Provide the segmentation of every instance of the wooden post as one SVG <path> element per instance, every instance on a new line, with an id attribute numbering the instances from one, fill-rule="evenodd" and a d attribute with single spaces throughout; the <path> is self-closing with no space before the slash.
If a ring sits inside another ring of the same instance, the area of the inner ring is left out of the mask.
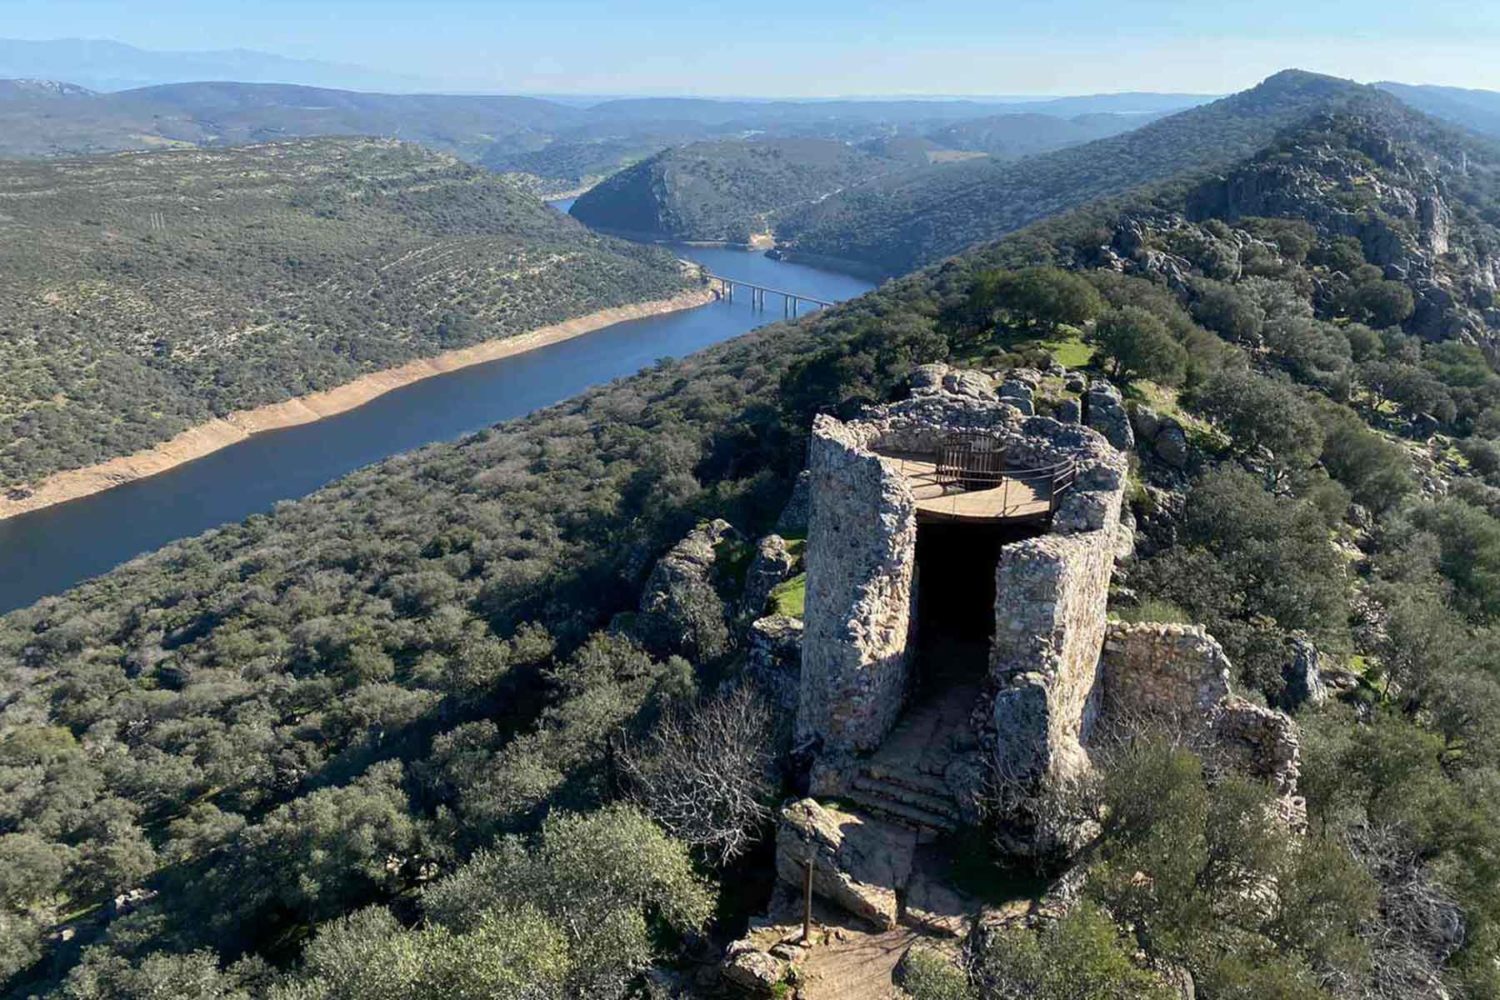
<path id="1" fill-rule="evenodd" d="M 803 932 L 803 945 L 811 946 L 812 941 L 813 861 L 809 859 L 804 862 L 804 909 Z"/>

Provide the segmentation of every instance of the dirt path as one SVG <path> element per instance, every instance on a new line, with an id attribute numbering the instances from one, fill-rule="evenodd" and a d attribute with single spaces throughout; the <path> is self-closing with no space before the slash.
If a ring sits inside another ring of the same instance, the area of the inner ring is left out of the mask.
<path id="1" fill-rule="evenodd" d="M 308 423 L 351 410 L 393 390 L 433 376 L 555 344 L 624 321 L 669 313 L 704 305 L 715 297 L 710 289 L 697 289 L 669 298 L 606 309 L 510 337 L 487 341 L 369 374 L 333 388 L 282 402 L 234 413 L 187 430 L 154 447 L 88 467 L 56 473 L 26 492 L 18 491 L 12 496 L 0 495 L 0 520 L 104 491 L 118 485 L 166 471 L 236 443 L 258 433 Z"/>
<path id="2" fill-rule="evenodd" d="M 899 995 L 893 981 L 893 971 L 910 946 L 922 936 L 916 931 L 905 926 L 878 933 L 848 929 L 843 930 L 844 938 L 813 948 L 803 968 L 805 982 L 799 994 L 807 1000 L 889 1000 Z"/>

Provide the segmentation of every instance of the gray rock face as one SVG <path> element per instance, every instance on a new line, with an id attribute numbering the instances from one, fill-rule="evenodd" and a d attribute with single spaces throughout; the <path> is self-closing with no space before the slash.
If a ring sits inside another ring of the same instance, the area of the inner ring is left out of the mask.
<path id="1" fill-rule="evenodd" d="M 990 399 L 994 397 L 994 385 L 992 379 L 981 372 L 970 370 L 961 370 L 946 374 L 942 381 L 943 388 L 952 394 L 978 399 Z"/>
<path id="2" fill-rule="evenodd" d="M 1319 705 L 1327 700 L 1327 691 L 1320 674 L 1320 655 L 1315 645 L 1304 636 L 1294 636 L 1291 642 L 1290 657 L 1282 672 L 1285 688 L 1282 695 L 1282 704 L 1289 712 L 1306 704 Z"/>
<path id="3" fill-rule="evenodd" d="M 939 390 L 942 386 L 943 380 L 950 370 L 948 366 L 940 363 L 931 363 L 918 366 L 913 370 L 909 378 L 909 386 L 913 392 L 925 390 Z"/>
<path id="4" fill-rule="evenodd" d="M 1032 416 L 1035 412 L 1034 404 L 1032 400 L 1029 396 L 1024 397 L 1014 396 L 1005 396 L 1001 397 L 1002 401 L 1014 407 L 1024 416 Z"/>
<path id="5" fill-rule="evenodd" d="M 896 926 L 899 918 L 898 893 L 904 890 L 911 876 L 917 832 L 825 806 L 810 798 L 788 804 L 782 811 L 776 835 L 776 862 L 779 879 L 801 889 L 807 862 L 813 864 L 813 893 L 885 930 Z"/>
<path id="6" fill-rule="evenodd" d="M 753 996 L 774 997 L 778 985 L 784 983 L 792 963 L 748 946 L 738 949 L 732 947 L 720 969 L 722 977 L 729 985 Z"/>
<path id="7" fill-rule="evenodd" d="M 1065 399 L 1056 404 L 1053 410 L 1053 418 L 1062 423 L 1069 424 L 1080 424 L 1082 417 L 1082 409 L 1079 401 L 1072 399 Z"/>
<path id="8" fill-rule="evenodd" d="M 784 615 L 772 615 L 755 621 L 749 628 L 746 671 L 751 680 L 771 704 L 787 712 L 795 711 L 799 700 L 803 623 L 798 619 Z"/>
<path id="9" fill-rule="evenodd" d="M 718 519 L 695 528 L 659 560 L 646 582 L 635 630 L 644 645 L 659 655 L 677 653 L 695 661 L 714 658 L 728 651 L 730 639 L 726 604 L 716 588 L 715 569 L 721 543 L 741 541 L 740 535 L 728 522 Z"/>
<path id="10" fill-rule="evenodd" d="M 747 571 L 741 605 L 741 617 L 747 620 L 759 617 L 766 609 L 772 590 L 779 584 L 793 575 L 797 560 L 788 549 L 785 539 L 775 533 L 761 539 L 757 544 L 756 552 Z"/>
<path id="11" fill-rule="evenodd" d="M 1089 385 L 1085 399 L 1085 421 L 1087 426 L 1099 432 L 1118 450 L 1127 451 L 1134 446 L 1135 439 L 1119 390 L 1106 381 L 1096 380 Z"/>
<path id="12" fill-rule="evenodd" d="M 1161 417 L 1154 409 L 1140 404 L 1133 404 L 1127 407 L 1132 427 L 1137 439 L 1149 442 L 1154 440 L 1161 426 Z"/>
<path id="13" fill-rule="evenodd" d="M 1185 431 L 1179 422 L 1170 417 L 1164 419 L 1152 443 L 1158 457 L 1166 464 L 1177 469 L 1185 469 L 1190 459 L 1191 452 Z"/>

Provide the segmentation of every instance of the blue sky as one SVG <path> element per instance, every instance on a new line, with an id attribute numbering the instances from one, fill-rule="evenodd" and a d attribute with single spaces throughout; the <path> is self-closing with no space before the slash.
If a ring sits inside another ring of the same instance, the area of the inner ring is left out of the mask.
<path id="1" fill-rule="evenodd" d="M 681 0 L 11 0 L 0 0 L 0 35 L 18 38 L 105 37 L 152 49 L 248 48 L 354 64 L 419 77 L 441 88 L 517 92 L 747 94 L 823 96 L 858 94 L 1052 94 L 1128 90 L 1223 92 L 1242 88 L 1281 68 L 1296 66 L 1364 80 L 1386 79 L 1500 89 L 1500 0 L 1255 0 L 902 0 L 756 0 L 732 4 Z"/>

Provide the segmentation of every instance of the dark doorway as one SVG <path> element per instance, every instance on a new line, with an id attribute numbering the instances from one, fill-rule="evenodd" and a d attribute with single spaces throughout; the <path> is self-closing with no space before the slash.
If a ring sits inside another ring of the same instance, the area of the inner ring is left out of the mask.
<path id="1" fill-rule="evenodd" d="M 1038 525 L 939 521 L 919 522 L 916 545 L 917 583 L 917 683 L 921 689 L 980 681 L 987 668 L 990 641 L 995 630 L 996 570 L 1002 546 L 1043 533 Z"/>

